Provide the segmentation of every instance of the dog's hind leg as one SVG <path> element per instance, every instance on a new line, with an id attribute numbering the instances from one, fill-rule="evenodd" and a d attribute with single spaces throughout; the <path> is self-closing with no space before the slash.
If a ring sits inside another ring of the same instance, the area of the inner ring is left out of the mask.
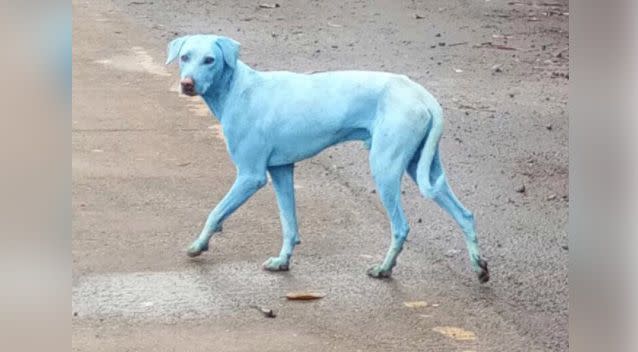
<path id="1" fill-rule="evenodd" d="M 445 176 L 439 156 L 439 152 L 437 149 L 432 160 L 430 171 L 430 175 L 425 176 L 430 178 L 430 183 L 436 185 L 427 194 L 432 195 L 434 201 L 454 219 L 461 228 L 463 232 L 472 268 L 477 273 L 479 281 L 482 283 L 489 281 L 489 272 L 487 266 L 487 262 L 481 258 L 478 245 L 478 240 L 476 235 L 474 217 L 472 213 L 464 207 L 454 194 Z M 408 173 L 415 182 L 421 187 L 421 180 L 417 174 L 417 160 L 421 157 L 418 153 L 408 167 Z M 434 184 L 433 180 L 440 180 Z"/>
<path id="2" fill-rule="evenodd" d="M 369 276 L 377 278 L 385 278 L 390 276 L 409 232 L 409 226 L 401 204 L 401 180 L 410 156 L 414 153 L 416 146 L 408 142 L 410 138 L 403 139 L 395 138 L 387 130 L 373 137 L 370 155 L 370 164 L 372 172 L 382 203 L 386 210 L 391 224 L 392 238 L 390 247 L 382 263 L 370 268 L 367 272 Z"/>
<path id="3" fill-rule="evenodd" d="M 202 231 L 198 237 L 187 250 L 187 255 L 193 257 L 200 255 L 203 252 L 208 250 L 208 244 L 212 235 L 216 232 L 221 231 L 222 222 L 262 187 L 267 183 L 265 169 L 263 173 L 259 172 L 245 173 L 240 172 L 235 182 L 228 193 L 209 215 Z"/>
<path id="4" fill-rule="evenodd" d="M 271 176 L 279 208 L 282 228 L 283 240 L 283 244 L 280 253 L 278 257 L 272 257 L 263 263 L 263 269 L 271 271 L 284 271 L 289 269 L 290 261 L 294 247 L 299 243 L 295 205 L 294 184 L 294 164 L 269 167 L 268 170 Z"/>

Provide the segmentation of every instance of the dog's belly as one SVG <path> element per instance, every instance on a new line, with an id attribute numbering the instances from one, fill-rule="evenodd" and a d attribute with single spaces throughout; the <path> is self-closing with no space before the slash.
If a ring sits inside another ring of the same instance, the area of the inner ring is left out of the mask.
<path id="1" fill-rule="evenodd" d="M 345 128 L 331 133 L 311 135 L 291 135 L 286 138 L 280 138 L 274 143 L 272 152 L 268 161 L 268 166 L 284 165 L 293 163 L 315 156 L 325 149 L 331 146 L 345 141 L 360 140 L 366 141 L 370 139 L 370 134 L 368 130 L 364 128 Z"/>

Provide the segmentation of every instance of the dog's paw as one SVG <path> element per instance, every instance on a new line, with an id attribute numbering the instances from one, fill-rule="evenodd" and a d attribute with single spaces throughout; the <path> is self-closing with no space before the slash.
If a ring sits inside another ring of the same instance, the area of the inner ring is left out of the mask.
<path id="1" fill-rule="evenodd" d="M 478 278 L 480 283 L 485 283 L 489 281 L 490 277 L 490 276 L 486 261 L 482 259 L 478 260 L 478 265 L 480 269 L 477 273 Z"/>
<path id="2" fill-rule="evenodd" d="M 187 250 L 187 255 L 190 257 L 196 257 L 202 254 L 203 252 L 208 251 L 208 244 L 201 245 L 197 242 L 194 242 Z"/>
<path id="3" fill-rule="evenodd" d="M 367 275 L 371 277 L 381 279 L 390 277 L 392 273 L 392 269 L 383 269 L 381 265 L 377 265 L 367 270 Z"/>
<path id="4" fill-rule="evenodd" d="M 271 271 L 288 271 L 289 269 L 289 262 L 278 257 L 271 257 L 261 265 L 264 270 Z"/>

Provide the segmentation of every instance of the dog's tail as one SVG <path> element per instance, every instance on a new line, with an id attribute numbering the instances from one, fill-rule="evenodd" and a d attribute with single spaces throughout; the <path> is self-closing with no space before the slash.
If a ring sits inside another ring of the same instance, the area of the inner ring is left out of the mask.
<path id="1" fill-rule="evenodd" d="M 438 146 L 443 130 L 443 110 L 437 103 L 434 108 L 430 108 L 427 110 L 430 116 L 431 120 L 430 128 L 425 138 L 417 164 L 416 175 L 416 179 L 420 192 L 427 198 L 433 198 L 443 185 L 445 181 L 445 176 L 438 157 Z"/>

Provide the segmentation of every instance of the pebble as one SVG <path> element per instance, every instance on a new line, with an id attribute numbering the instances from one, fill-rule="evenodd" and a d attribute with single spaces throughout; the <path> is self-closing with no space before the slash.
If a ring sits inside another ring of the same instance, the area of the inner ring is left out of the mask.
<path id="1" fill-rule="evenodd" d="M 445 254 L 446 257 L 453 257 L 457 255 L 460 251 L 461 250 L 453 249 L 449 249 Z"/>

